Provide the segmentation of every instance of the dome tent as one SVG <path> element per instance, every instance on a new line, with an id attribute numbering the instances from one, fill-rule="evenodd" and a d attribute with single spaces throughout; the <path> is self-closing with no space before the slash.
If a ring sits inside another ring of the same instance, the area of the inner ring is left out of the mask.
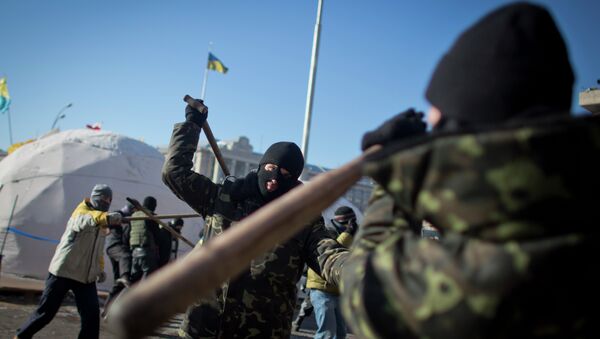
<path id="1" fill-rule="evenodd" d="M 113 200 L 110 210 L 120 209 L 126 202 L 125 197 L 132 197 L 141 201 L 145 196 L 152 195 L 158 200 L 156 213 L 195 213 L 187 204 L 179 200 L 161 181 L 160 174 L 164 158 L 157 150 L 143 142 L 109 132 L 83 129 L 62 132 L 42 137 L 34 142 L 24 145 L 0 162 L 0 228 L 7 225 L 14 198 L 19 195 L 3 255 L 2 273 L 45 279 L 48 273 L 48 266 L 73 209 L 90 193 L 93 186 L 98 183 L 108 184 L 113 189 Z M 183 235 L 193 242 L 197 241 L 203 223 L 201 218 L 186 219 Z M 360 225 L 363 217 L 358 208 L 344 198 L 340 199 L 322 213 L 326 224 L 330 224 L 335 210 L 343 204 L 354 208 Z M 111 265 L 105 255 L 105 270 L 108 277 L 112 277 Z M 180 256 L 190 250 L 186 244 L 179 244 Z M 99 288 L 106 289 L 112 285 L 112 279 L 108 279 Z M 5 237 L 4 231 L 0 236 Z"/>
<path id="2" fill-rule="evenodd" d="M 2 273 L 45 279 L 48 273 L 48 266 L 68 220 L 75 207 L 90 194 L 92 187 L 98 183 L 106 183 L 113 189 L 113 200 L 110 210 L 117 210 L 125 205 L 127 196 L 141 201 L 146 195 L 154 196 L 158 201 L 156 213 L 195 213 L 192 209 L 174 195 L 162 182 L 160 176 L 164 158 L 157 150 L 143 142 L 109 132 L 80 129 L 48 135 L 21 147 L 0 162 L 0 226 L 3 232 L 8 222 L 15 197 L 19 195 L 10 227 L 10 233 L 0 232 L 2 237 L 7 236 L 3 256 Z M 186 219 L 183 235 L 193 242 L 197 241 L 202 224 L 202 218 Z M 111 266 L 105 256 L 105 270 L 108 276 L 112 277 Z M 181 253 L 189 251 L 190 247 L 182 243 L 179 248 Z M 99 287 L 105 289 L 113 283 L 111 278 Z"/>

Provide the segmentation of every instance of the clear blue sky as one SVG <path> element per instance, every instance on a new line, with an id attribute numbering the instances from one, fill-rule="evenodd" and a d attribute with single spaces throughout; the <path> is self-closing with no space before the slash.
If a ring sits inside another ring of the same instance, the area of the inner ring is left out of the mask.
<path id="1" fill-rule="evenodd" d="M 81 128 L 90 123 L 101 122 L 104 129 L 146 141 L 155 146 L 168 144 L 173 123 L 184 120 L 183 94 L 199 96 L 209 41 L 213 41 L 213 52 L 230 70 L 228 74 L 209 73 L 206 102 L 210 109 L 209 120 L 214 133 L 219 139 L 231 139 L 243 135 L 248 136 L 256 151 L 262 151 L 273 142 L 288 140 L 301 144 L 309 66 L 317 1 L 247 1 L 159 1 L 3 0 L 0 4 L 0 76 L 7 76 L 12 102 L 11 110 L 14 142 L 42 135 L 49 130 L 57 112 L 69 102 L 74 104 L 59 123 L 61 129 Z M 440 57 L 460 32 L 488 11 L 508 1 L 491 0 L 435 1 L 325 0 L 318 71 L 309 152 L 309 163 L 335 168 L 358 155 L 362 135 L 396 113 L 410 107 L 428 110 L 423 94 L 433 69 Z M 595 85 L 600 75 L 600 0 L 546 0 L 537 2 L 547 6 L 554 15 L 567 41 L 577 78 L 574 93 Z M 0 149 L 9 147 L 7 114 L 0 116 Z"/>

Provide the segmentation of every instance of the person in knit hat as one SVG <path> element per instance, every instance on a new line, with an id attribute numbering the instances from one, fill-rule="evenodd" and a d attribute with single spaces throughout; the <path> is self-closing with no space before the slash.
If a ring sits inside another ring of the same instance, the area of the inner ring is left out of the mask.
<path id="1" fill-rule="evenodd" d="M 551 15 L 545 8 L 527 3 L 512 3 L 492 11 L 463 32 L 436 66 L 425 94 L 432 105 L 428 118 L 434 128 L 427 134 L 423 114 L 410 109 L 363 136 L 362 149 L 382 144 L 383 150 L 368 158 L 364 170 L 377 184 L 349 258 L 343 262 L 341 303 L 345 319 L 357 336 L 363 338 L 501 338 L 528 337 L 575 338 L 596 337 L 595 320 L 599 314 L 600 280 L 590 259 L 597 256 L 598 193 L 600 166 L 600 119 L 596 117 L 574 117 L 569 113 L 574 78 L 564 41 Z M 434 224 L 441 234 L 440 240 L 423 239 L 418 233 L 422 219 Z"/>
<path id="2" fill-rule="evenodd" d="M 135 220 L 131 221 L 129 240 L 129 245 L 131 249 L 132 262 L 131 265 L 131 281 L 134 282 L 144 279 L 158 268 L 159 254 L 158 242 L 160 237 L 160 230 L 158 225 L 155 221 L 148 219 L 143 220 Z M 154 214 L 157 206 L 157 202 L 155 198 L 151 196 L 146 196 L 143 201 L 142 206 Z M 132 214 L 132 217 L 144 217 L 147 215 L 142 211 L 137 211 Z"/>
<path id="3" fill-rule="evenodd" d="M 316 339 L 326 338 L 337 339 L 346 337 L 346 327 L 339 304 L 339 288 L 333 284 L 329 283 L 313 270 L 309 268 L 307 274 L 306 289 L 308 289 L 310 303 L 314 309 L 315 316 L 315 320 L 317 327 L 314 337 Z M 339 243 L 345 247 L 349 248 L 352 243 L 353 237 L 358 228 L 356 220 L 356 215 L 353 209 L 348 206 L 341 206 L 334 211 L 334 218 L 330 220 L 334 229 L 330 231 Z M 293 322 L 293 328 L 297 331 L 301 324 L 303 319 L 299 314 L 298 318 Z"/>
<path id="4" fill-rule="evenodd" d="M 27 321 L 18 329 L 15 338 L 24 339 L 31 338 L 51 321 L 55 316 L 68 292 L 73 291 L 78 311 L 81 317 L 81 328 L 78 339 L 99 339 L 100 322 L 98 296 L 95 282 L 103 282 L 105 278 L 103 257 L 105 240 L 109 225 L 117 226 L 121 225 L 121 214 L 115 212 L 107 213 L 112 201 L 112 191 L 107 184 L 96 184 L 89 197 L 78 204 L 67 223 L 65 231 L 57 247 L 50 263 L 48 277 L 38 306 Z"/>

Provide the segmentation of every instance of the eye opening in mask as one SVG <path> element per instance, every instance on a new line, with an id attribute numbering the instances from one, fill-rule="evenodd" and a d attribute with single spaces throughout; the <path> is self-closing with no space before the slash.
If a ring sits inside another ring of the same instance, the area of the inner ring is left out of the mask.
<path id="1" fill-rule="evenodd" d="M 275 171 L 278 169 L 279 169 L 279 171 L 284 178 L 288 179 L 292 178 L 292 176 L 288 169 L 283 168 L 271 163 L 267 163 L 264 167 L 265 170 L 270 172 Z"/>

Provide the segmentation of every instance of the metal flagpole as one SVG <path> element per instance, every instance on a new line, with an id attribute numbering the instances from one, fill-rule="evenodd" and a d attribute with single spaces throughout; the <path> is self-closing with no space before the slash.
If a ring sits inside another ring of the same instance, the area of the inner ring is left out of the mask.
<path id="1" fill-rule="evenodd" d="M 314 31 L 313 45 L 312 50 L 311 63 L 309 77 L 305 115 L 302 145 L 302 151 L 306 164 L 308 160 L 308 148 L 313 101 L 314 92 L 319 48 L 321 24 L 320 25 L 323 4 L 323 0 L 319 0 L 318 5 L 317 18 Z"/>
<path id="2" fill-rule="evenodd" d="M 208 73 L 209 69 L 208 68 L 208 64 L 207 62 L 207 66 L 205 69 L 204 77 L 202 85 L 201 94 L 200 99 L 203 100 L 205 99 L 206 83 L 207 85 Z"/>
<path id="3" fill-rule="evenodd" d="M 8 107 L 7 110 L 8 121 L 9 135 L 9 139 L 11 146 L 13 143 L 12 133 L 11 118 L 10 111 L 10 107 Z"/>
<path id="4" fill-rule="evenodd" d="M 203 100 L 205 99 L 206 88 L 207 84 L 208 75 L 209 71 L 208 66 L 208 55 L 207 57 L 207 61 L 205 69 L 204 77 L 202 86 L 200 99 Z M 210 55 L 211 52 L 212 42 L 209 42 L 209 46 L 208 51 Z"/>

